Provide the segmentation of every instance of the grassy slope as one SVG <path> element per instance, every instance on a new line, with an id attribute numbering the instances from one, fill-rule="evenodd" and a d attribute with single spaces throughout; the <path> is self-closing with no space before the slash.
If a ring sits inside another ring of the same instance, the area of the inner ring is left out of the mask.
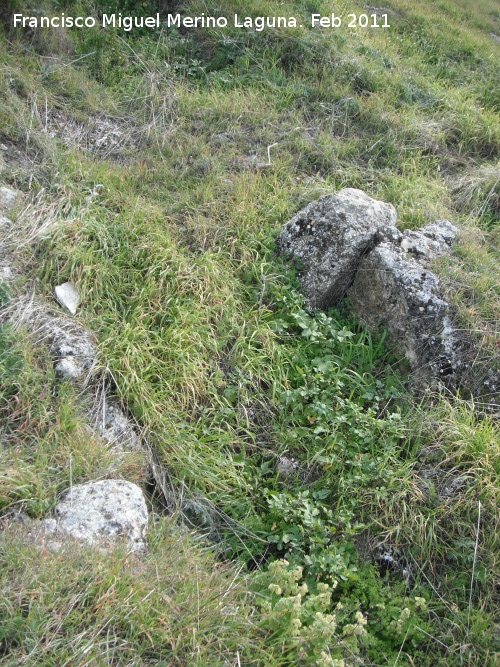
<path id="1" fill-rule="evenodd" d="M 130 612 L 131 626 L 116 619 L 129 592 L 127 581 L 110 597 L 109 578 L 114 568 L 93 557 L 62 569 L 63 590 L 51 582 L 52 559 L 42 559 L 14 539 L 5 552 L 18 579 L 2 582 L 9 624 L 3 642 L 10 664 L 57 664 L 61 637 L 82 634 L 82 641 L 68 647 L 68 658 L 81 665 L 89 637 L 99 637 L 119 664 L 143 664 L 163 658 L 166 664 L 218 664 L 239 654 L 246 664 L 328 664 L 329 655 L 352 662 L 360 655 L 367 665 L 493 664 L 494 636 L 498 428 L 474 405 L 439 398 L 419 408 L 401 391 L 402 365 L 342 312 L 308 316 L 290 285 L 292 278 L 274 255 L 274 235 L 293 212 L 319 195 L 348 185 L 395 204 L 402 225 L 411 226 L 446 217 L 465 227 L 459 261 L 444 268 L 465 325 L 477 331 L 492 360 L 498 323 L 497 237 L 498 199 L 498 45 L 489 33 L 500 33 L 494 2 L 481 1 L 472 8 L 466 3 L 391 2 L 389 31 L 202 33 L 195 42 L 179 35 L 146 37 L 127 42 L 110 33 L 44 33 L 3 42 L 1 55 L 0 140 L 21 150 L 24 157 L 6 179 L 55 203 L 51 233 L 18 258 L 48 298 L 53 284 L 70 278 L 79 284 L 84 304 L 80 317 L 95 331 L 119 392 L 188 499 L 195 520 L 215 537 L 220 555 L 247 561 L 284 555 L 304 572 L 297 583 L 307 585 L 297 612 L 284 598 L 299 594 L 293 578 L 284 584 L 281 571 L 250 575 L 249 584 L 270 600 L 257 612 L 231 589 L 239 614 L 229 615 L 228 634 L 215 643 L 212 623 L 221 623 L 221 606 L 213 608 L 202 634 L 175 646 L 178 627 L 148 638 L 147 628 L 163 623 L 158 601 L 144 609 L 139 592 Z M 5 364 L 22 357 L 18 378 L 6 390 L 1 409 L 10 416 L 4 434 L 2 497 L 5 508 L 19 507 L 39 517 L 69 482 L 65 463 L 71 451 L 77 481 L 106 475 L 103 448 L 96 442 L 90 452 L 71 413 L 72 389 L 66 386 L 56 403 L 50 397 L 55 380 L 24 343 L 16 353 L 6 333 Z M 106 147 L 92 154 L 48 136 L 45 109 L 58 109 L 62 135 L 75 136 L 75 123 L 88 124 L 97 113 L 113 118 L 124 145 L 109 156 Z M 232 578 L 210 581 L 211 566 L 183 534 L 182 541 L 193 556 L 175 564 L 174 589 L 186 592 L 184 628 L 194 624 L 200 596 L 184 582 L 198 567 L 215 599 Z M 385 580 L 367 561 L 372 545 L 383 538 L 399 548 L 412 569 L 413 589 L 395 576 Z M 156 588 L 153 565 L 163 569 L 162 522 L 154 531 L 143 583 Z M 297 457 L 303 472 L 283 485 L 273 469 L 278 454 Z M 329 4 L 283 5 L 282 14 L 330 9 Z M 330 602 L 318 599 L 317 581 L 337 584 Z M 248 2 L 223 2 L 224 14 L 249 12 Z M 47 589 L 50 597 L 39 596 L 22 569 Z M 112 599 L 106 620 L 97 614 L 101 597 Z M 331 617 L 323 628 L 315 612 L 337 616 L 333 640 Z M 270 3 L 251 4 L 254 14 L 272 14 Z M 200 496 L 218 508 L 206 518 Z M 95 610 L 74 618 L 68 607 Z M 479 500 L 483 514 L 475 555 Z M 93 591 L 88 607 L 76 591 Z M 115 643 L 105 640 L 105 627 L 113 627 Z M 97 654 L 90 664 L 110 664 Z"/>

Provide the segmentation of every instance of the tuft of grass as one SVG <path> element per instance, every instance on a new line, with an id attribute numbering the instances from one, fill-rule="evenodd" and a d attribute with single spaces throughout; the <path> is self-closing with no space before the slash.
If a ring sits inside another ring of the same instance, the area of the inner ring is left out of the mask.
<path id="1" fill-rule="evenodd" d="M 464 653 L 471 664 L 493 664 L 497 629 L 495 618 L 496 599 L 493 583 L 498 566 L 498 542 L 499 438 L 498 423 L 490 417 L 477 413 L 473 403 L 439 401 L 435 409 L 422 414 L 420 418 L 420 447 L 416 463 L 404 472 L 405 479 L 400 488 L 380 509 L 384 512 L 378 516 L 383 526 L 382 535 L 403 554 L 409 555 L 408 567 L 418 582 L 426 584 L 431 589 L 436 623 L 435 634 L 446 647 L 448 664 L 459 664 L 459 656 Z"/>
<path id="2" fill-rule="evenodd" d="M 454 206 L 461 212 L 477 220 L 481 226 L 488 228 L 498 221 L 500 214 L 500 163 L 482 165 L 475 170 L 468 171 L 466 175 L 457 176 L 452 182 L 452 193 Z"/>
<path id="3" fill-rule="evenodd" d="M 245 589 L 234 570 L 216 563 L 212 554 L 189 534 L 163 519 L 151 524 L 148 540 L 148 555 L 141 561 L 118 549 L 105 555 L 67 543 L 56 553 L 30 541 L 14 526 L 2 532 L 1 543 L 2 574 L 0 578 L 2 626 L 0 633 L 0 653 L 4 665 L 30 665 L 95 664 L 138 665 L 156 663 L 175 665 L 222 665 L 228 660 L 248 659 L 247 664 L 255 663 L 251 653 L 258 646 Z"/>

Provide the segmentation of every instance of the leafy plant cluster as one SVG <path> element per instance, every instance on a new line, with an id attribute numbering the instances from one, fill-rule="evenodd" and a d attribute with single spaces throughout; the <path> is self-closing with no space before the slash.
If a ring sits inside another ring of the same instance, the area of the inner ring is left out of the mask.
<path id="1" fill-rule="evenodd" d="M 274 436 L 288 456 L 300 461 L 294 473 L 282 478 L 267 458 L 250 454 L 241 458 L 254 491 L 253 503 L 258 507 L 258 518 L 250 519 L 249 527 L 266 540 L 265 550 L 259 541 L 245 540 L 244 558 L 252 547 L 254 560 L 265 557 L 269 566 L 255 577 L 254 585 L 259 592 L 262 628 L 280 645 L 283 664 L 343 665 L 352 656 L 374 656 L 381 648 L 396 655 L 403 638 L 417 650 L 425 636 L 416 626 L 427 627 L 428 615 L 425 600 L 415 589 L 410 595 L 403 580 L 389 586 L 371 563 L 359 560 L 356 539 L 371 523 L 370 511 L 374 496 L 379 500 L 387 497 L 399 471 L 406 431 L 402 418 L 402 386 L 395 359 L 388 353 L 383 337 L 375 340 L 339 311 L 307 313 L 303 306 L 302 297 L 292 287 L 274 286 L 272 328 L 284 348 L 284 387 L 276 391 Z M 225 396 L 237 405 L 238 393 L 226 392 Z M 226 536 L 225 545 L 234 543 L 230 536 Z"/>
<path id="2" fill-rule="evenodd" d="M 287 371 L 285 385 L 277 391 L 280 407 L 277 438 L 290 454 L 300 459 L 309 470 L 309 477 L 320 479 L 327 489 L 315 489 L 316 501 L 328 499 L 326 504 L 334 509 L 340 531 L 353 532 L 351 522 L 361 517 L 360 510 L 364 502 L 364 490 L 368 485 L 382 499 L 390 486 L 394 467 L 405 455 L 404 447 L 407 431 L 403 417 L 403 379 L 398 366 L 398 359 L 387 350 L 383 335 L 376 339 L 339 311 L 309 313 L 304 310 L 300 296 L 292 289 L 285 289 L 281 297 L 276 297 L 277 311 L 272 326 L 287 349 L 285 366 Z M 274 502 L 267 498 L 266 502 L 270 508 Z M 283 510 L 276 507 L 278 514 Z"/>
<path id="3" fill-rule="evenodd" d="M 388 660 L 396 660 L 401 645 L 411 646 L 413 655 L 419 657 L 419 647 L 430 629 L 427 599 L 413 591 L 410 596 L 395 587 L 385 586 L 379 582 L 374 571 L 365 565 L 362 573 L 363 577 L 351 597 L 344 596 L 339 601 L 336 589 L 338 581 L 334 580 L 329 584 L 304 580 L 302 566 L 292 565 L 287 559 L 279 559 L 271 563 L 266 572 L 257 579 L 262 589 L 267 588 L 267 596 L 258 603 L 261 614 L 261 628 L 266 631 L 281 654 L 282 665 L 316 665 L 320 667 L 341 667 L 358 664 L 360 660 L 378 661 L 382 651 Z"/>

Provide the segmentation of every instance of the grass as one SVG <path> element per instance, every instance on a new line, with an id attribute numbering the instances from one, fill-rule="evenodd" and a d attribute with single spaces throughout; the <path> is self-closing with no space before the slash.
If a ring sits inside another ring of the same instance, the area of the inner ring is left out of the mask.
<path id="1" fill-rule="evenodd" d="M 105 664 L 128 665 L 158 664 L 181 665 L 222 665 L 226 656 L 246 655 L 251 649 L 252 611 L 246 602 L 245 589 L 235 579 L 235 572 L 217 563 L 206 547 L 162 520 L 152 527 L 149 535 L 148 556 L 139 563 L 121 550 L 105 555 L 65 545 L 57 554 L 29 542 L 17 531 L 2 537 L 2 600 L 0 604 L 4 621 L 1 633 L 2 659 L 5 665 Z"/>
<path id="2" fill-rule="evenodd" d="M 13 294 L 34 279 L 39 294 L 50 300 L 54 285 L 69 279 L 78 284 L 83 304 L 78 316 L 98 337 L 101 356 L 123 403 L 137 419 L 175 491 L 175 517 L 153 521 L 147 562 L 131 562 L 119 551 L 108 560 L 88 552 L 52 554 L 26 542 L 22 528 L 5 532 L 4 629 L 2 648 L 6 664 L 225 664 L 481 665 L 494 664 L 496 633 L 494 576 L 497 566 L 498 427 L 483 403 L 495 401 L 494 391 L 474 403 L 447 396 L 427 396 L 422 404 L 406 390 L 407 367 L 383 337 L 371 335 L 351 319 L 346 307 L 327 313 L 305 313 L 293 275 L 274 253 L 274 238 L 283 223 L 303 205 L 339 187 L 358 187 L 396 206 L 401 226 L 411 228 L 445 217 L 463 228 L 455 259 L 439 264 L 445 290 L 458 309 L 461 322 L 481 343 L 476 367 L 494 368 L 498 361 L 498 109 L 497 13 L 493 2 L 412 3 L 390 0 L 390 30 L 272 30 L 256 33 L 233 30 L 123 36 L 89 30 L 15 35 L 5 22 L 0 51 L 0 141 L 6 145 L 9 165 L 0 178 L 28 193 L 33 204 L 14 219 L 21 240 L 15 260 L 21 275 Z M 2 329 L 2 506 L 6 518 L 19 509 L 35 518 L 44 516 L 69 482 L 69 459 L 74 482 L 111 476 L 134 478 L 137 468 L 115 468 L 100 441 L 88 435 L 75 389 L 55 379 L 47 353 L 7 326 Z M 375 564 L 380 543 L 392 548 L 411 575 L 385 573 Z M 269 3 L 227 2 L 216 5 L 224 13 L 274 14 Z M 283 14 L 330 13 L 330 2 L 280 5 Z M 275 465 L 282 456 L 298 460 L 296 474 L 283 479 Z M 212 548 L 179 527 L 183 520 L 206 536 Z M 184 4 L 185 13 L 212 12 L 211 4 Z M 343 11 L 362 11 L 362 4 L 349 2 Z"/>

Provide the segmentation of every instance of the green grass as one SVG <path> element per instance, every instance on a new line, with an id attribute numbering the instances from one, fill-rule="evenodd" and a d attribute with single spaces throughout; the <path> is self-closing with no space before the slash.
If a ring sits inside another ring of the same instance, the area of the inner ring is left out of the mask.
<path id="1" fill-rule="evenodd" d="M 252 610 L 246 601 L 246 593 L 240 582 L 235 582 L 235 571 L 216 563 L 207 548 L 162 519 L 150 528 L 147 558 L 139 562 L 119 549 L 106 555 L 66 545 L 56 553 L 35 545 L 14 530 L 1 537 L 2 573 L 0 587 L 2 593 L 0 605 L 3 620 L 0 637 L 0 653 L 4 665 L 61 665 L 65 664 L 122 665 L 166 664 L 171 665 L 223 665 L 225 657 L 251 654 Z"/>
<path id="2" fill-rule="evenodd" d="M 306 314 L 289 268 L 274 253 L 274 239 L 284 222 L 303 205 L 340 187 L 357 187 L 396 206 L 402 227 L 414 227 L 445 217 L 463 228 L 455 260 L 440 262 L 444 288 L 458 308 L 460 320 L 481 342 L 477 367 L 494 367 L 498 361 L 498 166 L 500 139 L 498 108 L 498 16 L 494 2 L 390 2 L 388 30 L 226 32 L 207 30 L 190 37 L 173 32 L 122 39 L 111 31 L 53 32 L 19 36 L 5 27 L 0 52 L 0 141 L 19 150 L 14 166 L 0 173 L 3 180 L 40 197 L 32 213 L 53 221 L 47 232 L 17 253 L 18 267 L 47 299 L 56 283 L 72 279 L 83 297 L 78 317 L 98 336 L 100 352 L 120 397 L 140 424 L 179 494 L 179 512 L 168 527 L 163 518 L 153 527 L 148 562 L 123 565 L 123 553 L 107 561 L 83 551 L 74 564 L 63 555 L 38 554 L 18 533 L 5 535 L 7 560 L 16 574 L 3 583 L 8 631 L 2 643 L 6 664 L 83 664 L 96 664 L 238 664 L 285 665 L 336 664 L 457 666 L 494 664 L 496 622 L 493 578 L 497 565 L 498 428 L 481 404 L 428 395 L 421 404 L 405 388 L 407 368 L 381 336 L 370 335 L 342 308 L 328 313 Z M 74 389 L 55 380 L 47 354 L 7 328 L 2 331 L 2 507 L 42 517 L 69 482 L 69 459 L 74 482 L 107 476 L 112 465 L 101 443 L 85 431 Z M 372 562 L 377 543 L 386 540 L 412 572 L 410 585 L 398 574 L 383 575 Z M 274 14 L 274 4 L 241 1 L 216 4 L 223 13 Z M 210 538 L 216 557 L 200 541 L 176 532 L 183 513 Z M 280 5 L 280 13 L 331 12 L 331 2 Z M 274 465 L 280 455 L 298 460 L 297 475 L 283 480 Z M 164 587 L 178 595 L 178 618 L 164 617 Z M 225 616 L 215 602 L 225 586 L 236 613 Z M 215 4 L 184 4 L 185 13 L 211 12 Z M 136 480 L 138 467 L 112 468 L 112 474 Z M 237 570 L 219 574 L 215 559 L 238 562 Z M 207 610 L 199 617 L 198 575 Z M 363 11 L 362 4 L 347 2 L 342 12 Z M 85 128 L 89 137 L 79 145 L 77 128 Z M 187 551 L 172 555 L 176 538 Z M 119 144 L 105 143 L 111 127 Z M 61 581 L 52 581 L 53 568 L 62 569 Z M 111 126 L 94 124 L 102 116 Z"/>
<path id="3" fill-rule="evenodd" d="M 36 350 L 23 336 L 16 334 L 5 324 L 0 331 L 0 376 L 1 380 L 0 407 L 2 422 L 1 434 L 2 440 L 0 470 L 1 481 L 0 506 L 4 512 L 14 510 L 33 517 L 41 517 L 53 507 L 58 494 L 71 484 L 105 477 L 111 474 L 124 475 L 132 479 L 140 477 L 140 462 L 130 456 L 118 466 L 105 446 L 85 425 L 84 406 L 79 405 L 76 392 L 69 384 L 57 382 L 48 355 Z"/>

